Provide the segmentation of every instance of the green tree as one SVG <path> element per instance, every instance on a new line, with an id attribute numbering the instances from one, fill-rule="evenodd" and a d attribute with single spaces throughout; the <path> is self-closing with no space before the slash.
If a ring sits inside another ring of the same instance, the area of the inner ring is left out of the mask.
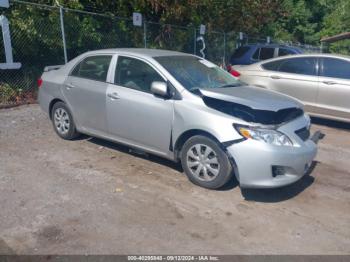
<path id="1" fill-rule="evenodd" d="M 347 0 L 340 0 L 333 6 L 337 7 L 327 15 L 326 15 L 324 19 L 323 28 L 320 35 L 324 37 L 327 36 L 331 36 L 345 32 L 349 32 L 350 24 L 350 2 Z M 339 53 L 348 54 L 350 53 L 350 40 L 345 40 L 333 43 L 329 47 L 330 51 Z M 335 4 L 332 0 L 329 5 Z"/>

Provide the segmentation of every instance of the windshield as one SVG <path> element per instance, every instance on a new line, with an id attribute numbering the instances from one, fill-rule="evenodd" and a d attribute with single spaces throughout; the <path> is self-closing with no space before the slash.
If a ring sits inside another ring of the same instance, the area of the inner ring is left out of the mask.
<path id="1" fill-rule="evenodd" d="M 230 74 L 224 70 L 212 63 L 206 60 L 197 57 L 191 56 L 162 56 L 160 57 L 154 57 L 154 59 L 160 63 L 171 75 L 187 89 L 191 91 L 198 89 L 207 88 L 214 88 L 227 87 L 238 86 L 242 83 L 236 79 Z"/>

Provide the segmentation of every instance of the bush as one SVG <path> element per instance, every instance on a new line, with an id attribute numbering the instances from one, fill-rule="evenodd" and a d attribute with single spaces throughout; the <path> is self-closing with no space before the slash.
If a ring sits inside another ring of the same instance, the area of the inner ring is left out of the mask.
<path id="1" fill-rule="evenodd" d="M 18 94 L 20 93 L 20 90 L 17 90 L 6 83 L 0 83 L 0 104 L 5 104 L 12 103 L 16 102 Z"/>

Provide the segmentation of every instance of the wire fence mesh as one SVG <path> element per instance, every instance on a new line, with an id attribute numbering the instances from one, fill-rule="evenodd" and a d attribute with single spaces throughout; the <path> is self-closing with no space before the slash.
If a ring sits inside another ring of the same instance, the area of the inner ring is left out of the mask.
<path id="1" fill-rule="evenodd" d="M 109 16 L 89 13 L 68 9 L 64 9 L 64 24 L 68 61 L 80 54 L 90 50 L 120 47 L 144 47 L 143 32 L 142 28 L 133 26 L 132 20 L 116 18 Z"/>
<path id="2" fill-rule="evenodd" d="M 157 23 L 145 21 L 141 27 L 134 26 L 132 19 L 115 17 L 108 15 L 32 3 L 18 0 L 12 0 L 10 8 L 1 10 L 1 14 L 9 20 L 13 55 L 14 62 L 21 62 L 21 67 L 17 69 L 0 69 L 0 107 L 4 107 L 26 103 L 35 102 L 37 93 L 37 79 L 41 76 L 44 66 L 65 64 L 65 53 L 69 61 L 85 51 L 107 48 L 133 47 L 166 49 L 195 54 L 200 56 L 204 54 L 205 58 L 219 65 L 225 64 L 229 57 L 238 46 L 250 42 L 266 42 L 266 38 L 253 38 L 246 35 L 242 40 L 239 33 L 218 31 L 208 29 L 203 36 L 205 48 L 200 38 L 201 34 L 197 28 Z M 0 64 L 5 60 L 4 41 L 0 41 Z M 63 20 L 61 20 L 60 11 L 62 16 Z"/>
<path id="3" fill-rule="evenodd" d="M 194 53 L 195 47 L 194 45 L 195 37 L 194 33 L 196 31 L 192 28 L 183 27 L 174 25 L 166 24 L 162 24 L 151 22 L 146 22 L 146 39 L 145 46 L 148 48 L 166 49 L 171 50 L 184 52 L 189 53 Z"/>
<path id="4" fill-rule="evenodd" d="M 10 8 L 5 10 L 2 15 L 6 16 L 10 24 L 10 28 L 13 56 L 14 61 L 21 63 L 21 69 L 12 69 L 0 70 L 0 105 L 18 104 L 35 101 L 36 95 L 36 80 L 42 72 L 44 66 L 51 64 L 61 64 L 64 62 L 60 28 L 59 17 L 59 13 L 57 8 L 46 8 L 43 6 L 26 5 L 14 3 Z M 1 62 L 5 61 L 5 55 L 3 43 L 1 40 L 0 53 Z"/>

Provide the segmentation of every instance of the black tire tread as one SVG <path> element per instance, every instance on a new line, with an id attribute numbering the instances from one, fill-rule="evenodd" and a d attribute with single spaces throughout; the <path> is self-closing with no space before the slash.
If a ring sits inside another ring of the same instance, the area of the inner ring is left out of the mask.
<path id="1" fill-rule="evenodd" d="M 182 148 L 180 156 L 181 156 L 181 163 L 184 171 L 191 182 L 202 187 L 210 189 L 217 189 L 222 187 L 232 178 L 233 174 L 233 169 L 230 161 L 226 153 L 221 147 L 219 143 L 210 138 L 206 136 L 200 135 L 196 135 L 189 138 L 184 144 Z M 193 177 L 186 164 L 186 156 L 187 150 L 195 144 L 199 144 L 197 143 L 206 144 L 212 148 L 216 153 L 220 163 L 220 170 L 219 174 L 215 180 L 207 182 L 199 180 Z"/>

